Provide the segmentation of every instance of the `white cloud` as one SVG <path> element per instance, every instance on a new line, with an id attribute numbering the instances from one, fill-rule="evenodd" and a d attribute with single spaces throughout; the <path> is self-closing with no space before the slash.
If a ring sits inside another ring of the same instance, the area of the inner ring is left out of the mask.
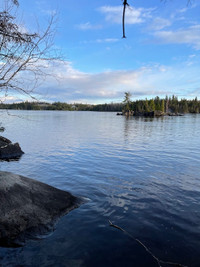
<path id="1" fill-rule="evenodd" d="M 43 85 L 37 91 L 39 100 L 72 102 L 99 103 L 112 102 L 110 101 L 118 102 L 122 101 L 124 92 L 129 90 L 135 98 L 153 97 L 157 95 L 162 96 L 175 94 L 182 97 L 187 97 L 194 89 L 198 87 L 200 83 L 200 79 L 198 75 L 199 71 L 199 67 L 189 66 L 185 63 L 185 64 L 169 67 L 162 65 L 158 65 L 143 67 L 136 70 L 129 70 L 107 71 L 96 73 L 86 73 L 75 69 L 70 62 L 58 62 L 53 65 L 49 71 L 53 72 L 56 78 L 49 76 Z"/>
<path id="2" fill-rule="evenodd" d="M 197 56 L 195 54 L 191 54 L 190 56 L 189 54 L 189 58 L 195 58 Z"/>
<path id="3" fill-rule="evenodd" d="M 146 21 L 146 19 L 151 17 L 151 13 L 153 9 L 137 8 L 132 7 L 128 7 L 126 10 L 126 24 L 137 24 L 142 23 Z M 112 23 L 122 24 L 121 23 L 122 14 L 123 10 L 123 6 L 103 6 L 99 8 L 99 11 L 105 15 L 106 20 Z"/>
<path id="4" fill-rule="evenodd" d="M 0 94 L 1 103 L 16 103 L 24 101 L 23 100 L 23 98 L 19 98 L 16 94 L 16 96 L 6 96 L 2 94 Z"/>
<path id="5" fill-rule="evenodd" d="M 46 79 L 34 92 L 34 96 L 41 101 L 59 101 L 71 103 L 77 102 L 92 103 L 121 102 L 125 91 L 130 91 L 134 98 L 140 98 L 162 96 L 175 94 L 181 97 L 189 97 L 198 88 L 200 83 L 199 68 L 199 63 L 188 64 L 187 61 L 172 67 L 158 64 L 143 67 L 133 70 L 109 70 L 96 73 L 88 73 L 75 69 L 71 62 L 62 61 L 49 62 L 48 69 L 45 70 L 51 75 L 46 75 Z M 9 91 L 9 96 L 14 96 L 14 98 L 10 98 L 9 101 L 17 101 L 19 98 L 13 90 L 13 92 Z M 23 81 L 24 88 L 27 88 L 26 83 L 33 78 L 27 73 L 26 77 L 26 81 Z M 195 95 L 200 97 L 200 91 Z M 44 62 L 42 61 L 40 65 Z"/>
<path id="6" fill-rule="evenodd" d="M 95 42 L 98 43 L 113 43 L 119 41 L 119 39 L 115 38 L 107 38 L 103 39 L 96 39 Z"/>
<path id="7" fill-rule="evenodd" d="M 102 27 L 102 25 L 93 25 L 89 22 L 85 22 L 87 23 L 82 23 L 78 25 L 76 25 L 76 29 L 77 28 L 81 30 L 90 30 L 101 29 Z"/>
<path id="8" fill-rule="evenodd" d="M 150 24 L 150 29 L 158 31 L 156 30 L 160 30 L 167 27 L 172 25 L 172 22 L 170 20 L 159 17 L 156 17 L 153 21 L 151 25 Z"/>
<path id="9" fill-rule="evenodd" d="M 87 41 L 89 40 L 85 41 L 87 40 L 80 42 L 84 44 L 97 43 L 115 43 L 119 41 L 119 39 L 115 38 L 106 38 L 102 39 L 91 40 Z"/>
<path id="10" fill-rule="evenodd" d="M 184 29 L 180 29 L 173 31 L 158 31 L 154 33 L 154 36 L 164 43 L 181 44 L 186 44 L 190 45 L 195 48 L 195 49 L 200 50 L 200 25 L 195 25 Z"/>

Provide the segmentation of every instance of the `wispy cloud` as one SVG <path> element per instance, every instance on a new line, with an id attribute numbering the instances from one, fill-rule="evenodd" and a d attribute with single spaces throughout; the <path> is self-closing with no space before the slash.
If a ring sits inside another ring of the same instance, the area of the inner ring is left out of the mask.
<path id="1" fill-rule="evenodd" d="M 102 39 L 88 40 L 87 40 L 80 42 L 84 44 L 95 43 L 100 43 L 98 44 L 105 43 L 115 43 L 119 41 L 119 39 L 115 38 L 106 38 Z"/>
<path id="2" fill-rule="evenodd" d="M 154 35 L 156 38 L 164 43 L 173 44 L 187 44 L 193 47 L 197 50 L 200 50 L 200 24 L 198 25 L 191 26 L 185 29 L 181 29 L 168 31 L 158 31 L 154 33 Z"/>
<path id="3" fill-rule="evenodd" d="M 45 14 L 49 16 L 52 16 L 57 14 L 58 12 L 58 10 L 50 8 L 46 1 L 39 0 L 41 1 L 36 1 L 36 4 L 39 11 L 40 12 L 43 14 Z"/>
<path id="4" fill-rule="evenodd" d="M 12 95 L 14 96 L 6 96 L 2 94 L 0 95 L 1 99 L 1 103 L 16 103 L 24 101 L 24 99 L 23 98 L 19 98 L 19 96 L 15 95 L 17 96 Z"/>
<path id="5" fill-rule="evenodd" d="M 172 25 L 172 21 L 171 20 L 159 17 L 157 17 L 154 19 L 153 20 L 149 27 L 152 30 L 156 30 L 154 31 L 161 30 Z"/>
<path id="6" fill-rule="evenodd" d="M 183 13 L 187 12 L 189 8 L 187 7 L 180 9 L 177 10 L 177 13 Z"/>
<path id="7" fill-rule="evenodd" d="M 137 24 L 142 23 L 146 21 L 146 19 L 151 17 L 151 13 L 153 9 L 140 8 L 129 7 L 126 11 L 126 24 Z M 123 7 L 121 6 L 103 6 L 99 8 L 99 11 L 105 15 L 105 19 L 110 22 L 113 23 L 121 24 L 121 20 L 123 9 Z"/>
<path id="8" fill-rule="evenodd" d="M 76 29 L 77 28 L 81 30 L 92 30 L 101 29 L 102 27 L 102 25 L 98 24 L 100 25 L 94 25 L 89 22 L 85 22 L 87 23 L 82 23 L 78 25 L 76 25 Z"/>
<path id="9" fill-rule="evenodd" d="M 104 39 L 96 39 L 95 42 L 98 43 L 112 43 L 117 42 L 120 40 L 116 38 L 106 38 Z"/>
<path id="10" fill-rule="evenodd" d="M 181 97 L 188 97 L 195 89 L 199 87 L 200 79 L 198 75 L 199 71 L 199 67 L 195 66 L 189 66 L 186 64 L 179 65 L 172 67 L 157 64 L 157 65 L 144 67 L 134 70 L 129 70 L 107 71 L 96 73 L 90 73 L 82 72 L 74 68 L 70 62 L 58 62 L 51 66 L 52 70 L 56 79 L 48 75 L 46 82 L 37 90 L 37 97 L 41 100 L 53 101 L 78 102 L 97 103 L 103 103 L 111 101 L 120 102 L 123 98 L 124 91 L 130 91 L 135 98 L 153 97 L 157 95 L 163 96 L 175 94 Z M 196 95 L 200 97 L 200 92 Z"/>

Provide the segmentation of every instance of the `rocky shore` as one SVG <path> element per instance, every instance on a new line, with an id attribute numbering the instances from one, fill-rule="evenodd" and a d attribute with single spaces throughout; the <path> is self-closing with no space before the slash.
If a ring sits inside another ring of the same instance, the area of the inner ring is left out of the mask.
<path id="1" fill-rule="evenodd" d="M 66 214 L 70 211 L 76 208 L 81 204 L 82 200 L 65 191 L 63 191 L 38 181 L 8 172 L 0 172 L 0 242 L 0 246 L 13 247 L 22 246 L 28 238 L 35 238 L 38 234 L 41 235 L 53 230 L 53 227 L 58 218 Z"/>
<path id="2" fill-rule="evenodd" d="M 69 193 L 32 179 L 20 175 L 12 174 L 14 173 L 0 171 L 0 246 L 9 247 L 15 247 L 24 245 L 26 240 L 32 238 L 37 238 L 45 235 L 54 229 L 54 225 L 59 218 L 80 205 L 83 201 Z M 0 136 L 0 160 L 12 160 L 19 159 L 24 153 L 18 143 L 13 143 L 7 138 Z"/>

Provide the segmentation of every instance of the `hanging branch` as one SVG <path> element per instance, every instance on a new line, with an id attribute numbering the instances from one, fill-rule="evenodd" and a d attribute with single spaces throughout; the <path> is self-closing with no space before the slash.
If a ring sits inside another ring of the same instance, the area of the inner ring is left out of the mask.
<path id="1" fill-rule="evenodd" d="M 122 228 L 121 227 L 114 224 L 109 220 L 109 222 L 110 226 L 115 228 L 123 232 L 127 235 L 132 239 L 141 245 L 146 251 L 146 252 L 150 254 L 157 263 L 159 267 L 162 267 L 161 263 L 162 264 L 169 265 L 179 267 L 187 267 L 187 266 L 177 263 L 165 261 L 161 260 L 154 255 L 150 250 L 150 249 L 143 244 L 140 240 L 132 236 L 132 235 Z"/>
<path id="2" fill-rule="evenodd" d="M 122 22 L 123 36 L 122 38 L 126 38 L 125 31 L 125 15 L 127 6 L 129 6 L 128 2 L 127 1 L 129 0 L 122 0 L 123 2 L 123 11 Z M 191 0 L 187 0 L 187 5 L 191 4 Z M 167 0 L 161 0 L 162 2 Z"/>
<path id="3" fill-rule="evenodd" d="M 126 7 L 130 5 L 127 3 L 127 0 L 124 0 L 123 3 L 123 12 L 122 21 L 123 33 L 123 37 L 121 38 L 126 38 L 125 33 L 125 17 Z"/>

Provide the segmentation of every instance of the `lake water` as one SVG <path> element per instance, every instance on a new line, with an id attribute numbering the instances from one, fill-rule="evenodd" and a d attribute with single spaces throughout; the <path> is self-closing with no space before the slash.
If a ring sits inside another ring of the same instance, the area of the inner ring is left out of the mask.
<path id="1" fill-rule="evenodd" d="M 19 142 L 25 153 L 19 161 L 13 162 L 0 162 L 0 170 L 9 171 L 36 179 L 90 200 L 83 205 L 65 216 L 57 223 L 55 231 L 45 239 L 28 241 L 24 247 L 12 249 L 0 248 L 0 266 L 89 266 L 93 267 L 100 266 L 129 267 L 158 266 L 157 262 L 135 241 L 119 230 L 109 226 L 108 220 L 123 228 L 148 247 L 155 256 L 162 260 L 176 262 L 189 266 L 200 266 L 200 115 L 186 115 L 182 117 L 169 117 L 150 119 L 118 116 L 114 113 L 47 111 L 11 111 L 8 117 L 5 112 L 1 113 L 1 121 L 6 130 L 2 135 L 15 142 Z"/>

